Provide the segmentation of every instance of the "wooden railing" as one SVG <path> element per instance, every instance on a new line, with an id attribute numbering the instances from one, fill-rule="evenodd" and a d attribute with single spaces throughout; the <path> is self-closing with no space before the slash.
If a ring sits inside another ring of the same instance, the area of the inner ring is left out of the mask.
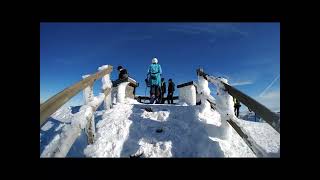
<path id="1" fill-rule="evenodd" d="M 84 89 L 89 86 L 92 86 L 94 82 L 102 77 L 107 74 L 111 74 L 113 66 L 107 66 L 109 67 L 92 75 L 86 78 L 67 88 L 63 90 L 46 101 L 40 105 L 40 126 L 45 123 L 47 119 L 62 106 L 78 93 Z"/>
<path id="2" fill-rule="evenodd" d="M 96 73 L 92 75 L 83 76 L 84 79 L 65 89 L 52 97 L 45 102 L 40 105 L 40 126 L 46 122 L 48 118 L 62 106 L 78 93 L 83 90 L 88 92 L 89 95 L 85 95 L 85 102 L 86 108 L 90 108 L 90 113 L 86 115 L 80 113 L 74 114 L 81 116 L 76 118 L 85 118 L 86 125 L 85 128 L 87 135 L 88 140 L 88 144 L 92 144 L 94 141 L 94 131 L 95 127 L 94 120 L 94 113 L 111 92 L 112 87 L 103 87 L 102 92 L 99 97 L 102 97 L 97 102 L 93 101 L 93 93 L 92 88 L 95 81 L 111 73 L 113 68 L 112 66 L 109 66 L 104 69 L 100 70 Z M 55 149 L 50 150 L 49 157 L 65 157 L 80 133 L 83 127 L 70 125 L 68 130 L 59 141 Z"/>
<path id="3" fill-rule="evenodd" d="M 250 110 L 254 112 L 264 120 L 272 127 L 278 132 L 280 133 L 280 117 L 277 113 L 273 112 L 269 109 L 254 99 L 244 93 L 233 87 L 221 81 L 217 78 L 210 76 L 204 72 L 200 69 L 198 69 L 197 72 L 198 75 L 202 76 L 207 80 L 212 83 L 214 83 L 218 81 L 223 84 L 225 89 L 229 94 L 237 99 L 242 103 L 247 106 Z"/>
<path id="4" fill-rule="evenodd" d="M 225 92 L 226 91 L 232 96 L 238 99 L 238 100 L 249 108 L 261 117 L 273 128 L 278 132 L 280 133 L 280 116 L 267 108 L 263 105 L 247 95 L 235 88 L 225 83 L 219 79 L 208 75 L 201 69 L 197 69 L 197 75 L 201 76 L 210 82 L 214 84 L 218 82 L 223 84 L 224 88 Z M 263 157 L 267 156 L 260 146 L 256 143 L 252 137 L 235 121 L 232 119 L 228 119 L 226 120 L 229 124 L 240 136 L 252 151 L 257 157 Z"/>

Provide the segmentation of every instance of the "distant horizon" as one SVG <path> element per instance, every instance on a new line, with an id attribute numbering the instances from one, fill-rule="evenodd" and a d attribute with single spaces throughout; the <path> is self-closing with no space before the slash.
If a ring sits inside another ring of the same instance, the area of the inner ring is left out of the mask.
<path id="1" fill-rule="evenodd" d="M 116 66 L 121 65 L 128 70 L 130 76 L 138 82 L 139 86 L 136 91 L 136 95 L 145 95 L 146 88 L 144 81 L 152 58 L 157 57 L 162 68 L 165 81 L 172 78 L 176 85 L 197 79 L 196 69 L 201 67 L 211 75 L 226 77 L 233 86 L 252 97 L 274 111 L 280 111 L 280 23 L 40 23 L 40 103 L 46 100 L 67 87 L 81 80 L 81 75 L 98 72 L 98 67 L 108 64 L 114 67 L 111 77 L 114 81 L 117 77 Z M 83 105 L 82 91 L 69 101 L 65 106 Z M 101 79 L 94 84 L 94 95 L 100 94 L 101 84 Z M 215 87 L 209 84 L 213 97 Z M 243 105 L 240 110 L 245 112 L 247 108 Z M 177 87 L 174 95 L 178 95 Z"/>

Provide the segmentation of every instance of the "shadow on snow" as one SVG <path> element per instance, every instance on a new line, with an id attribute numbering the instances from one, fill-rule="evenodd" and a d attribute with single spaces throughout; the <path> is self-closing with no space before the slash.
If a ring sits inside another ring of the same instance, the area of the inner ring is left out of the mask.
<path id="1" fill-rule="evenodd" d="M 154 112 L 161 111 L 171 111 L 160 105 L 145 105 L 135 104 L 133 108 L 133 112 L 129 118 L 132 122 L 129 131 L 128 139 L 124 142 L 120 157 L 128 157 L 136 153 L 140 146 L 139 141 L 142 137 L 148 142 L 152 144 L 161 141 L 171 141 L 172 145 L 171 153 L 173 157 L 224 157 L 224 154 L 220 147 L 218 142 L 212 141 L 209 137 L 206 130 L 206 125 L 200 121 L 198 119 L 195 112 L 195 108 L 191 106 L 172 106 L 169 108 L 175 112 L 170 113 L 166 121 L 161 122 L 153 120 L 149 118 L 144 118 L 141 116 L 145 107 L 151 107 Z M 164 132 L 160 133 L 155 132 L 158 128 L 162 128 Z M 189 117 L 192 113 L 193 117 Z"/>

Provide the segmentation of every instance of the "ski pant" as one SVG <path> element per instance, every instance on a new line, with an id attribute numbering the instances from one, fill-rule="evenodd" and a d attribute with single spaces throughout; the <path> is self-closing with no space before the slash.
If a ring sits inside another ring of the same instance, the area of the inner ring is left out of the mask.
<path id="1" fill-rule="evenodd" d="M 234 110 L 235 112 L 235 114 L 238 118 L 239 116 L 239 111 L 240 107 L 236 106 Z"/>
<path id="2" fill-rule="evenodd" d="M 168 93 L 167 98 L 168 104 L 170 104 L 170 101 L 172 105 L 173 103 L 173 93 Z"/>
<path id="3" fill-rule="evenodd" d="M 151 95 L 150 99 L 150 103 L 153 104 L 156 99 L 157 104 L 159 102 L 160 96 L 160 89 L 158 85 L 151 85 L 150 94 Z"/>
<path id="4" fill-rule="evenodd" d="M 165 94 L 163 91 L 161 94 L 161 103 L 164 104 L 165 100 L 164 96 Z"/>

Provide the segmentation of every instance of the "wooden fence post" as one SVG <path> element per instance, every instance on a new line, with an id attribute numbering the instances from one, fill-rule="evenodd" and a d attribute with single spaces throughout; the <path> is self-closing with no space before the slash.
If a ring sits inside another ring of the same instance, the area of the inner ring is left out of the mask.
<path id="1" fill-rule="evenodd" d="M 90 117 L 87 117 L 87 121 L 88 121 L 85 129 L 86 135 L 87 133 L 88 144 L 93 144 L 94 140 L 95 128 L 94 114 Z M 83 104 L 87 105 L 94 100 L 93 87 L 94 81 L 88 85 L 88 86 L 84 88 L 83 92 L 84 98 L 85 103 Z M 84 79 L 90 76 L 91 75 L 85 75 L 81 77 Z M 91 112 L 93 113 L 95 112 Z"/>
<path id="2" fill-rule="evenodd" d="M 111 91 L 112 85 L 112 81 L 110 79 L 110 74 L 105 74 L 107 75 L 103 76 L 101 80 L 102 80 L 102 90 L 105 95 L 104 104 L 104 109 L 107 110 L 111 108 L 112 107 L 111 96 L 110 89 Z"/>
<path id="3" fill-rule="evenodd" d="M 112 66 L 108 66 L 108 67 L 76 83 L 69 87 L 68 87 L 41 104 L 40 107 L 40 126 L 42 125 L 46 122 L 47 118 L 51 115 L 79 92 L 81 91 L 91 83 L 97 79 L 98 79 L 107 74 L 111 73 L 113 68 Z"/>

